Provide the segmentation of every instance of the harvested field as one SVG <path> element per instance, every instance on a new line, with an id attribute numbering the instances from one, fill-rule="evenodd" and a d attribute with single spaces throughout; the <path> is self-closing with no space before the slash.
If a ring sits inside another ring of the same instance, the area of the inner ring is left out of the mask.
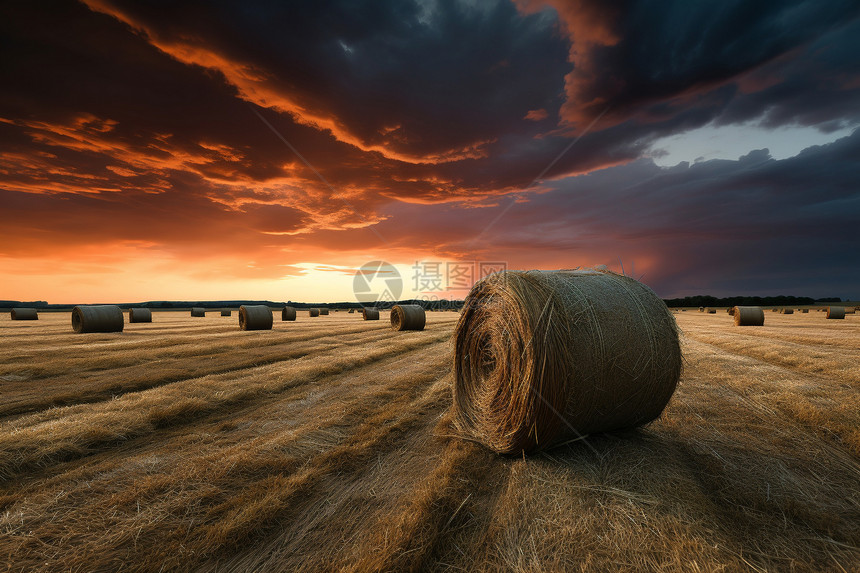
<path id="1" fill-rule="evenodd" d="M 199 321 L 184 313 L 154 312 L 153 323 L 129 324 L 122 333 L 72 334 L 69 313 L 42 313 L 39 321 L 16 322 L 0 315 L 0 558 L 9 571 L 363 571 L 440 570 L 585 571 L 860 571 L 860 316 L 828 321 L 822 314 L 768 315 L 764 326 L 740 329 L 728 314 L 677 313 L 685 362 L 680 382 L 662 417 L 640 430 L 595 436 L 530 456 L 501 456 L 455 436 L 451 425 L 452 333 L 459 313 L 428 313 L 424 332 L 393 332 L 386 321 L 357 321 L 343 312 L 322 321 L 301 313 L 295 322 L 275 322 L 273 330 L 239 331 L 233 321 Z"/>

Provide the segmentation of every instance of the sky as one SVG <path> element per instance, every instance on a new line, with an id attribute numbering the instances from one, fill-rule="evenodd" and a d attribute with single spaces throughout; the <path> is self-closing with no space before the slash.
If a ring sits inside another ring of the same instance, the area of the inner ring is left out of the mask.
<path id="1" fill-rule="evenodd" d="M 641 280 L 665 298 L 701 294 L 860 298 L 860 5 L 854 0 L 714 1 L 495 0 L 255 2 L 85 0 L 1 3 L 0 14 L 0 299 L 82 303 L 160 300 L 258 299 L 326 302 L 355 300 L 359 276 L 371 293 L 393 285 L 376 271 L 384 261 L 399 274 L 399 297 L 462 298 L 476 279 L 497 269 L 558 269 L 603 265 Z"/>

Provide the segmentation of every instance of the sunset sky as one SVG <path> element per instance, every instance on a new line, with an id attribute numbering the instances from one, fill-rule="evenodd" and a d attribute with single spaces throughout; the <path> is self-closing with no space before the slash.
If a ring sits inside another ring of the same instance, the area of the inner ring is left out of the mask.
<path id="1" fill-rule="evenodd" d="M 463 277 L 424 282 L 430 269 L 471 269 L 476 276 L 482 263 L 503 263 L 508 269 L 552 269 L 603 264 L 637 277 L 665 298 L 692 294 L 860 297 L 860 2 L 846 1 L 489 1 L 156 2 L 87 0 L 80 2 L 2 2 L 0 19 L 0 299 L 79 303 L 159 300 L 258 299 L 326 302 L 352 300 L 354 271 L 368 261 L 389 261 L 401 271 L 405 297 L 423 294 L 463 298 Z"/>

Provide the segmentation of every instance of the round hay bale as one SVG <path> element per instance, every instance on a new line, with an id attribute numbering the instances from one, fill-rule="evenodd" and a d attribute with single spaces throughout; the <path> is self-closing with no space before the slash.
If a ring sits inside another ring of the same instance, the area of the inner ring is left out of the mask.
<path id="1" fill-rule="evenodd" d="M 794 309 L 784 309 L 783 312 L 783 314 L 794 314 Z"/>
<path id="2" fill-rule="evenodd" d="M 736 306 L 734 309 L 734 321 L 736 326 L 762 326 L 764 323 L 764 312 L 760 307 L 754 306 Z"/>
<path id="3" fill-rule="evenodd" d="M 319 311 L 320 315 L 323 316 L 328 316 L 330 311 L 329 310 L 328 308 L 320 308 Z"/>
<path id="4" fill-rule="evenodd" d="M 726 311 L 728 314 L 733 316 L 735 312 L 735 308 L 737 307 L 729 307 L 731 308 L 727 308 Z"/>
<path id="5" fill-rule="evenodd" d="M 712 308 L 708 308 L 707 311 L 707 313 L 711 314 L 715 314 L 716 313 L 716 309 Z"/>
<path id="6" fill-rule="evenodd" d="M 150 309 L 146 308 L 129 308 L 129 323 L 152 323 L 152 313 Z"/>
<path id="7" fill-rule="evenodd" d="M 191 316 L 194 317 L 205 317 L 205 308 L 199 307 L 193 307 L 191 310 Z"/>
<path id="8" fill-rule="evenodd" d="M 699 307 L 699 312 L 704 312 L 705 310 L 705 308 L 703 307 Z"/>
<path id="9" fill-rule="evenodd" d="M 310 308 L 308 311 L 310 317 L 319 317 L 320 315 L 320 309 L 316 308 Z"/>
<path id="10" fill-rule="evenodd" d="M 374 307 L 364 307 L 362 311 L 362 315 L 364 320 L 379 320 L 379 310 Z"/>
<path id="11" fill-rule="evenodd" d="M 809 311 L 809 309 L 804 308 L 806 309 L 801 309 L 801 313 L 808 313 Z"/>
<path id="12" fill-rule="evenodd" d="M 282 321 L 295 321 L 297 317 L 297 313 L 295 308 L 290 306 L 285 306 L 281 312 Z"/>
<path id="13" fill-rule="evenodd" d="M 631 278 L 608 271 L 580 270 L 572 271 L 513 271 L 493 274 L 473 286 L 455 330 L 455 379 L 453 398 L 456 424 L 463 432 L 497 452 L 506 453 L 536 450 L 588 434 L 634 427 L 653 421 L 660 415 L 675 390 L 681 371 L 681 352 L 675 319 L 661 299 L 648 287 Z"/>
<path id="14" fill-rule="evenodd" d="M 121 332 L 124 327 L 124 316 L 122 311 L 119 306 L 113 305 L 90 305 L 88 306 L 77 306 L 73 308 L 71 317 L 73 330 L 77 333 L 112 332 Z"/>
<path id="15" fill-rule="evenodd" d="M 38 313 L 36 309 L 32 308 L 12 308 L 10 314 L 11 320 L 38 320 Z"/>
<path id="16" fill-rule="evenodd" d="M 390 323 L 393 330 L 398 331 L 411 330 L 420 331 L 424 329 L 426 322 L 425 310 L 421 305 L 395 305 L 390 314 Z"/>
<path id="17" fill-rule="evenodd" d="M 826 317 L 828 319 L 845 319 L 845 311 L 844 307 L 828 307 Z"/>
<path id="18" fill-rule="evenodd" d="M 843 307 L 844 309 L 845 314 L 855 314 L 855 310 L 857 310 L 853 307 Z"/>
<path id="19" fill-rule="evenodd" d="M 239 308 L 239 324 L 240 330 L 271 330 L 273 326 L 273 316 L 270 308 L 265 305 L 241 305 Z"/>
<path id="20" fill-rule="evenodd" d="M 355 308 L 354 310 L 354 308 L 350 308 L 348 311 L 348 313 L 354 313 Z"/>
<path id="21" fill-rule="evenodd" d="M 231 314 L 231 310 L 222 310 L 221 309 L 220 314 L 222 317 L 230 317 L 232 313 Z"/>

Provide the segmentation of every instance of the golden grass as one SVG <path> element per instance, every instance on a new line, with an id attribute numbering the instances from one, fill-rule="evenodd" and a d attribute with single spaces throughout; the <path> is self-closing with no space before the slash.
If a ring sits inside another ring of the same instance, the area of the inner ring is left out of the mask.
<path id="1" fill-rule="evenodd" d="M 300 315 L 296 323 L 276 322 L 273 331 L 239 332 L 232 322 L 203 322 L 173 313 L 157 313 L 152 324 L 128 325 L 124 334 L 72 335 L 67 314 L 44 313 L 38 323 L 0 321 L 0 543 L 1 563 L 10 571 L 300 571 L 340 570 L 681 571 L 855 571 L 860 569 L 860 372 L 860 323 L 855 316 L 829 322 L 819 313 L 790 316 L 768 314 L 765 327 L 737 330 L 729 315 L 677 313 L 686 365 L 676 393 L 661 419 L 636 432 L 596 436 L 525 458 L 499 456 L 454 435 L 451 422 L 451 336 L 457 313 L 429 313 L 426 331 L 394 333 L 384 323 L 357 321 L 335 314 L 322 322 Z M 58 396 L 69 406 L 51 407 Z"/>

